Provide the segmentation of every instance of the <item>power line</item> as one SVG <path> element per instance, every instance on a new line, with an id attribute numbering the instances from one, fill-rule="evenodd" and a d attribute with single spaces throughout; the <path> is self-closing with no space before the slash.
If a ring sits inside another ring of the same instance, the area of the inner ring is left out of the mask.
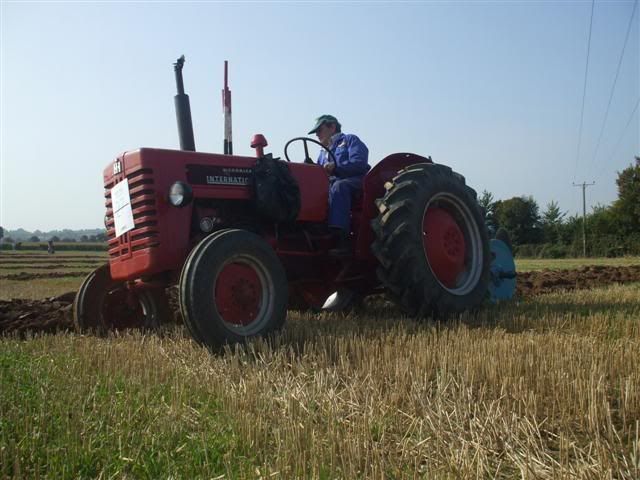
<path id="1" fill-rule="evenodd" d="M 579 159 L 583 126 L 584 111 L 586 92 L 588 73 L 592 28 L 593 14 L 594 10 L 595 0 L 592 0 L 591 15 L 590 20 L 587 51 L 583 90 L 582 104 L 577 149 L 575 166 L 574 171 L 574 181 L 575 181 Z"/>
<path id="2" fill-rule="evenodd" d="M 631 29 L 638 1 L 639 0 L 635 0 L 633 10 L 629 22 L 624 43 L 619 60 L 616 73 L 612 87 L 604 119 L 597 143 L 594 155 L 591 164 L 592 166 L 595 162 L 608 117 L 609 112 L 618 78 L 621 66 Z"/>
<path id="3" fill-rule="evenodd" d="M 634 107 L 624 128 L 623 129 L 621 134 L 614 148 L 610 157 L 607 162 L 602 163 L 602 165 L 598 173 L 598 177 L 604 169 L 604 167 L 612 162 L 617 151 L 625 136 L 627 130 L 633 119 L 634 115 L 638 108 L 640 104 L 640 96 L 636 102 Z"/>

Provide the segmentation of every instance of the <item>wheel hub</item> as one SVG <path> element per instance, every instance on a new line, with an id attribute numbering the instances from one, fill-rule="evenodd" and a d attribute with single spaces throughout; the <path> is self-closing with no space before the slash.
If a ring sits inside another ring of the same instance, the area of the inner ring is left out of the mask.
<path id="1" fill-rule="evenodd" d="M 427 208 L 423 221 L 423 246 L 429 265 L 437 278 L 446 288 L 455 288 L 459 275 L 464 271 L 466 245 L 464 235 L 453 216 L 444 209 L 436 207 Z"/>
<path id="2" fill-rule="evenodd" d="M 262 301 L 262 287 L 259 276 L 251 266 L 241 263 L 234 262 L 224 266 L 217 279 L 215 289 L 215 300 L 217 309 L 224 321 L 234 325 L 245 326 L 256 320 Z"/>

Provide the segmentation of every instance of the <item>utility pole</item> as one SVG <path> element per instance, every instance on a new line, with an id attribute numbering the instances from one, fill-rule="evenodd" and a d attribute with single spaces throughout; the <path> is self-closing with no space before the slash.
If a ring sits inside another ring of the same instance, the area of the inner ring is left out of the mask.
<path id="1" fill-rule="evenodd" d="M 591 183 L 584 182 L 581 184 L 572 183 L 574 187 L 582 187 L 583 205 L 583 226 L 582 230 L 583 238 L 583 257 L 586 257 L 586 200 L 585 191 L 587 186 L 591 186 L 595 185 L 595 181 Z"/>

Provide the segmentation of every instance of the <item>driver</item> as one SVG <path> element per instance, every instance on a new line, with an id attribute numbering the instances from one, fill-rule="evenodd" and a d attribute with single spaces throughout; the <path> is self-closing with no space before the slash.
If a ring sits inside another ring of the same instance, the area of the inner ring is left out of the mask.
<path id="1" fill-rule="evenodd" d="M 335 163 L 326 150 L 321 150 L 317 163 L 323 167 L 329 176 L 330 187 L 329 192 L 329 228 L 333 230 L 338 238 L 338 247 L 328 253 L 335 255 L 349 255 L 351 251 L 350 238 L 350 223 L 351 203 L 353 195 L 362 190 L 363 177 L 371 168 L 368 162 L 368 148 L 356 135 L 342 133 L 339 121 L 333 115 L 322 115 L 316 119 L 316 123 L 309 135 L 316 133 L 318 140 L 335 156 Z"/>

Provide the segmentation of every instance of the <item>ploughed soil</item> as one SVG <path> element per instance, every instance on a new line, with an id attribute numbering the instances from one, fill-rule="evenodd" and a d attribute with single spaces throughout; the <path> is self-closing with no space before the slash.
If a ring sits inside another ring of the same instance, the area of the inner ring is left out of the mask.
<path id="1" fill-rule="evenodd" d="M 85 271 L 58 272 L 36 273 L 32 273 L 22 272 L 14 274 L 10 274 L 0 275 L 0 280 L 8 280 L 27 281 L 41 279 L 59 278 L 70 277 L 82 277 L 86 276 L 91 272 L 91 268 Z"/>
<path id="2" fill-rule="evenodd" d="M 614 267 L 610 266 L 587 266 L 574 270 L 544 270 L 532 272 L 524 272 L 518 273 L 516 286 L 517 286 L 517 297 L 528 297 L 560 290 L 586 289 L 614 283 L 640 282 L 640 265 Z"/>
<path id="3" fill-rule="evenodd" d="M 12 332 L 23 333 L 27 331 L 38 332 L 53 332 L 73 329 L 72 305 L 76 292 L 69 292 L 59 296 L 41 300 L 31 300 L 15 299 L 8 301 L 0 301 L 0 334 Z"/>
<path id="4" fill-rule="evenodd" d="M 547 270 L 518 273 L 516 297 L 523 298 L 563 290 L 587 289 L 614 283 L 640 282 L 640 265 L 623 267 L 603 266 L 589 266 L 574 270 Z M 0 301 L 0 334 L 6 334 L 12 332 L 20 334 L 27 332 L 53 332 L 73 329 L 72 304 L 76 292 L 70 292 L 59 296 L 41 300 L 26 300 L 16 299 L 9 301 Z M 171 303 L 175 306 L 175 297 Z"/>
<path id="5" fill-rule="evenodd" d="M 30 269 L 30 265 L 57 265 L 59 268 L 69 264 L 99 264 L 107 263 L 106 259 L 84 259 L 78 257 L 74 257 L 67 259 L 65 259 L 61 262 L 56 262 L 62 259 L 58 257 L 54 259 L 50 257 L 40 256 L 41 257 L 30 258 L 13 256 L 9 259 L 3 258 L 0 264 L 1 266 L 12 265 L 22 266 L 22 268 L 29 267 Z"/>
<path id="6" fill-rule="evenodd" d="M 34 264 L 26 266 L 22 263 L 11 265 L 7 265 L 3 263 L 0 263 L 0 268 L 3 270 L 25 270 L 26 267 L 30 270 L 60 270 L 68 267 L 67 265 L 55 264 Z M 71 268 L 85 268 L 89 271 L 96 268 L 104 262 L 99 263 L 89 263 L 85 265 L 75 265 Z"/>
<path id="7" fill-rule="evenodd" d="M 52 255 L 41 253 L 36 254 L 16 253 L 11 254 L 2 256 L 2 263 L 8 260 L 27 259 L 45 260 L 46 259 L 66 259 L 81 259 L 102 260 L 106 261 L 106 251 L 105 254 L 103 255 L 96 253 L 97 254 L 78 255 L 52 254 Z"/>

